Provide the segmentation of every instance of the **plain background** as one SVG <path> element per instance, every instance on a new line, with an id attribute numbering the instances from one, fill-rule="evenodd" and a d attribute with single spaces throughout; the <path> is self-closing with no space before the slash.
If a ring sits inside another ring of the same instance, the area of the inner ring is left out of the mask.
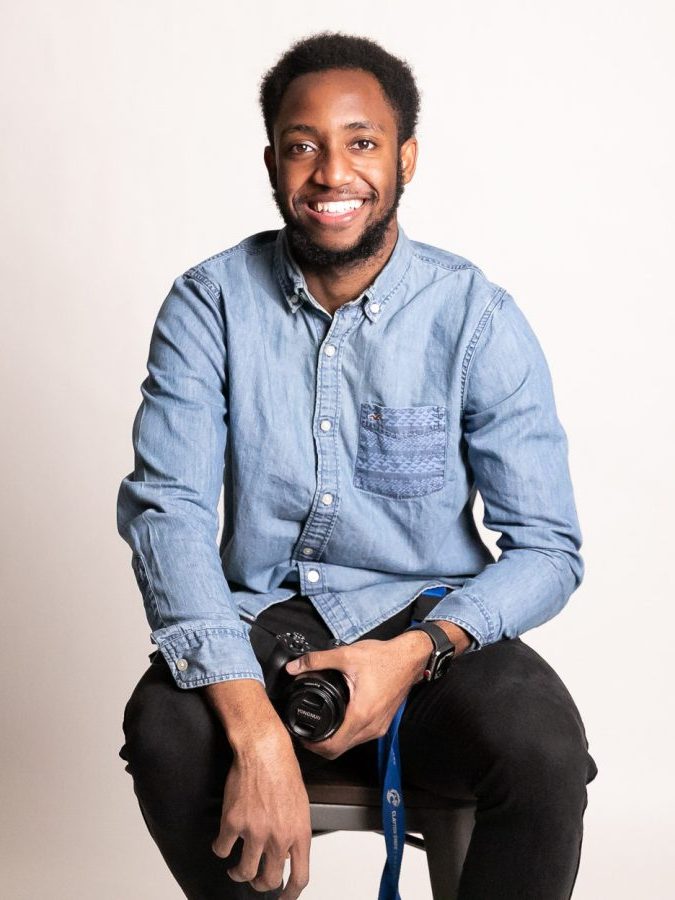
<path id="1" fill-rule="evenodd" d="M 107 2 L 2 3 L 2 201 L 0 354 L 2 402 L 2 734 L 2 895 L 11 898 L 168 900 L 182 896 L 145 829 L 119 750 L 123 707 L 153 650 L 126 546 L 116 533 L 115 502 L 119 482 L 132 468 L 131 425 L 140 397 L 152 324 L 172 280 L 186 268 L 254 232 L 280 226 L 262 163 L 264 133 L 257 105 L 258 81 L 292 40 L 325 28 L 370 36 L 411 63 L 423 94 L 418 171 L 402 200 L 400 220 L 409 236 L 465 255 L 513 294 L 540 339 L 552 371 L 559 414 L 568 435 L 572 476 L 584 540 L 587 577 L 562 614 L 526 638 L 559 672 L 580 708 L 600 774 L 591 787 L 577 900 L 672 897 L 672 601 L 673 436 L 672 385 L 673 15 L 669 2 L 471 2 L 344 2 L 338 7 L 129 0 Z M 314 841 L 307 899 L 375 898 L 385 851 L 381 836 L 340 834 Z M 406 849 L 401 888 L 405 900 L 430 898 L 423 854 Z"/>

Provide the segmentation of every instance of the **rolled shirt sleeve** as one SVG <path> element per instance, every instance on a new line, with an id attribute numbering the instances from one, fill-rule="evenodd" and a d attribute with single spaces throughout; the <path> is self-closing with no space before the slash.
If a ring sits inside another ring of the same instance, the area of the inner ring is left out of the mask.
<path id="1" fill-rule="evenodd" d="M 505 637 L 511 639 L 557 615 L 582 580 L 585 568 L 580 552 L 582 540 L 569 472 L 567 438 L 557 415 L 550 373 L 542 349 L 525 317 L 511 296 L 502 292 L 468 352 L 463 395 L 463 427 L 467 460 L 484 503 L 484 525 L 501 534 L 497 542 L 501 556 L 442 600 L 428 615 L 427 620 L 446 619 L 462 626 L 475 638 L 477 648 Z"/>
<path id="2" fill-rule="evenodd" d="M 179 687 L 192 688 L 220 681 L 242 678 L 264 679 L 224 575 L 217 545 L 218 515 L 227 433 L 225 323 L 218 289 L 195 269 L 176 279 L 157 316 L 151 339 L 147 377 L 141 386 L 142 402 L 133 423 L 134 469 L 120 484 L 117 506 L 118 531 L 132 549 L 132 567 L 141 592 L 153 642 L 163 654 Z"/>

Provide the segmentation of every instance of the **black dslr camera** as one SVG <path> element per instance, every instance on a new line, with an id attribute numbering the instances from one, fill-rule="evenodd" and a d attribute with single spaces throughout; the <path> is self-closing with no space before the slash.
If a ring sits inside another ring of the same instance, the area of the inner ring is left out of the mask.
<path id="1" fill-rule="evenodd" d="M 350 695 L 348 686 L 341 672 L 329 669 L 292 676 L 284 669 L 288 662 L 313 650 L 330 649 L 312 646 L 304 635 L 298 632 L 289 632 L 273 635 L 267 631 L 268 638 L 264 639 L 259 625 L 252 623 L 251 637 L 264 673 L 266 691 L 277 712 L 291 734 L 311 742 L 323 741 L 335 733 L 344 720 L 346 708 Z"/>

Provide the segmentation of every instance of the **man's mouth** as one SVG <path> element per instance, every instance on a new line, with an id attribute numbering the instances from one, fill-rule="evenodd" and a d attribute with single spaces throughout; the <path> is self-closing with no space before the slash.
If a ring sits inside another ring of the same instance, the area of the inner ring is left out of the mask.
<path id="1" fill-rule="evenodd" d="M 365 202 L 363 198 L 341 201 L 333 201 L 323 202 L 317 201 L 308 203 L 309 207 L 317 212 L 335 215 L 340 215 L 352 210 L 358 209 Z"/>
<path id="2" fill-rule="evenodd" d="M 307 201 L 305 205 L 310 218 L 315 221 L 322 223 L 348 224 L 359 215 L 361 209 L 366 205 L 367 201 L 363 198 L 355 198 L 350 200 L 332 201 Z"/>

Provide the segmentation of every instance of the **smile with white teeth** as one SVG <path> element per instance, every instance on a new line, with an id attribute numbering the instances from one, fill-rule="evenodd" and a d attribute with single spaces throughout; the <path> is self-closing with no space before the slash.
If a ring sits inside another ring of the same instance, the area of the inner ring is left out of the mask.
<path id="1" fill-rule="evenodd" d="M 317 202 L 309 203 L 310 207 L 317 212 L 338 215 L 360 208 L 365 201 L 362 199 L 353 199 L 353 200 L 329 202 Z"/>

